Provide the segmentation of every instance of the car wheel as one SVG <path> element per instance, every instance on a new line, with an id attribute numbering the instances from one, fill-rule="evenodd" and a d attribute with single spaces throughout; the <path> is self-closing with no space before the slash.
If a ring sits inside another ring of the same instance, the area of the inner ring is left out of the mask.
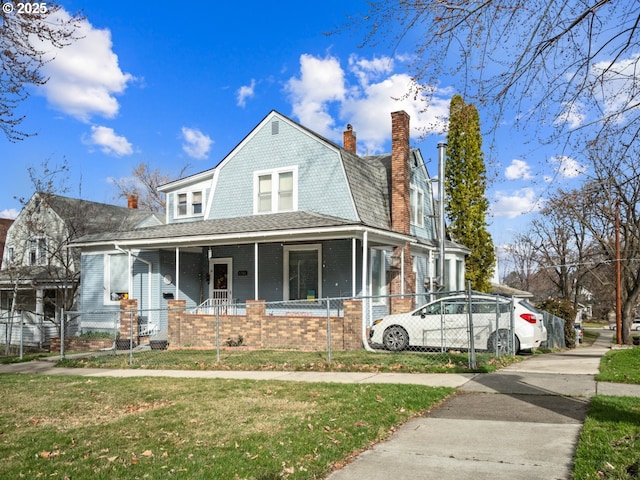
<path id="1" fill-rule="evenodd" d="M 401 351 L 407 348 L 409 344 L 409 338 L 407 333 L 405 329 L 400 326 L 395 325 L 386 329 L 383 335 L 383 344 L 387 350 L 394 351 Z"/>
<path id="2" fill-rule="evenodd" d="M 491 335 L 488 341 L 487 347 L 489 352 L 496 353 L 496 350 L 498 355 L 505 355 L 511 353 L 509 348 L 510 342 L 510 334 L 509 330 L 501 329 Z M 518 353 L 520 349 L 520 344 L 519 339 L 515 335 L 514 344 L 514 353 Z"/>

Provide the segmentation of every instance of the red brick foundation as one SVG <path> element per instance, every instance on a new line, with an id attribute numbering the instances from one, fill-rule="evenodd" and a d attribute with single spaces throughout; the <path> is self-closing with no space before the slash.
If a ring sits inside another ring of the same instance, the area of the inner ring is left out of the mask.
<path id="1" fill-rule="evenodd" d="M 267 315 L 264 301 L 247 301 L 247 316 L 235 315 L 219 315 L 219 324 L 217 332 L 215 315 L 187 314 L 185 310 L 186 302 L 182 300 L 169 300 L 169 311 L 168 338 L 170 348 L 202 348 L 213 349 L 217 347 L 216 336 L 219 332 L 219 346 L 225 347 L 242 337 L 242 347 L 252 349 L 293 348 L 314 351 L 327 350 L 327 316 L 298 316 L 291 314 L 283 316 Z M 362 306 L 360 300 L 346 300 L 344 304 L 344 317 L 330 317 L 331 348 L 338 350 L 356 350 L 362 348 Z"/>

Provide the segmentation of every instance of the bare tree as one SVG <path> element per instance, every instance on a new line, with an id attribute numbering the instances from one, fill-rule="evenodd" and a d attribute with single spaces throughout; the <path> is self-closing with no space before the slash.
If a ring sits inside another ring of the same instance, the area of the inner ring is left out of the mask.
<path id="1" fill-rule="evenodd" d="M 513 266 L 511 272 L 505 277 L 505 282 L 508 286 L 526 291 L 531 291 L 532 278 L 537 270 L 537 245 L 532 236 L 527 233 L 516 234 L 511 244 L 507 246 L 507 253 Z"/>
<path id="2" fill-rule="evenodd" d="M 359 33 L 364 30 L 363 45 L 385 46 L 414 53 L 409 67 L 418 88 L 428 93 L 445 78 L 449 81 L 460 81 L 455 87 L 468 101 L 496 108 L 496 124 L 508 108 L 515 111 L 509 120 L 534 126 L 538 124 L 556 126 L 556 133 L 573 133 L 578 128 L 587 128 L 591 139 L 625 130 L 638 131 L 640 92 L 635 86 L 639 55 L 640 4 L 636 2 L 617 2 L 609 0 L 395 0 L 371 0 L 369 11 L 349 21 L 347 27 Z"/>
<path id="3" fill-rule="evenodd" d="M 158 169 L 152 170 L 148 164 L 142 162 L 132 171 L 132 177 L 117 179 L 112 179 L 113 183 L 118 191 L 118 198 L 126 198 L 133 194 L 137 195 L 139 208 L 150 211 L 157 212 L 164 212 L 166 205 L 165 195 L 158 191 L 158 187 L 182 177 L 189 166 L 185 165 L 175 178 L 170 175 L 162 172 Z"/>
<path id="4" fill-rule="evenodd" d="M 44 85 L 48 80 L 42 73 L 43 66 L 52 59 L 52 50 L 63 48 L 75 40 L 80 16 L 65 17 L 55 14 L 61 8 L 53 2 L 34 3 L 24 2 L 19 3 L 11 0 L 3 0 L 3 7 L 0 11 L 0 127 L 9 141 L 19 141 L 31 135 L 18 129 L 25 116 L 16 115 L 17 106 L 29 96 L 31 87 Z"/>

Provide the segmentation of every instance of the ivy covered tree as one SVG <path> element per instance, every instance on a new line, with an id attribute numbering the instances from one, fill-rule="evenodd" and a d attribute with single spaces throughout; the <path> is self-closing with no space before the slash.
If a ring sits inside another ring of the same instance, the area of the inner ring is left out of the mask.
<path id="1" fill-rule="evenodd" d="M 466 261 L 465 279 L 471 282 L 472 289 L 488 293 L 491 289 L 490 281 L 495 267 L 495 254 L 493 242 L 487 227 L 486 217 L 489 205 L 485 195 L 486 185 L 486 168 L 483 157 L 479 115 L 474 104 L 466 104 L 460 95 L 453 95 L 450 106 L 449 129 L 447 136 L 447 149 L 445 173 L 445 209 L 449 224 L 448 232 L 452 239 L 468 247 L 471 251 Z"/>

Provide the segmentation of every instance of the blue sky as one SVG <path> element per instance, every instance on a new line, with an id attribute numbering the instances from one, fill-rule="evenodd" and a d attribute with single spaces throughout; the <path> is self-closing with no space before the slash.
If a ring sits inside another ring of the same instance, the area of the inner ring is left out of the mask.
<path id="1" fill-rule="evenodd" d="M 437 144 L 445 138 L 444 128 L 455 79 L 442 79 L 426 112 L 420 99 L 397 100 L 411 86 L 407 70 L 409 45 L 392 51 L 359 49 L 357 34 L 324 35 L 352 15 L 367 9 L 367 1 L 282 2 L 204 3 L 146 2 L 62 0 L 62 15 L 80 10 L 86 16 L 78 42 L 56 54 L 44 71 L 51 79 L 18 108 L 27 117 L 21 128 L 38 135 L 14 144 L 0 137 L 0 156 L 5 174 L 0 177 L 0 217 L 16 217 L 21 205 L 14 197 L 29 197 L 33 190 L 26 168 L 38 168 L 47 158 L 51 167 L 66 159 L 70 168 L 67 195 L 101 202 L 125 204 L 118 196 L 112 180 L 126 178 L 141 161 L 153 168 L 175 175 L 188 165 L 188 175 L 214 167 L 273 108 L 340 144 L 346 124 L 351 123 L 357 133 L 359 153 L 377 153 L 390 150 L 390 112 L 404 108 L 411 116 L 413 144 L 421 149 L 431 176 L 437 176 Z M 525 227 L 549 191 L 576 181 L 586 172 L 574 159 L 560 156 L 551 149 L 526 142 L 520 133 L 510 129 L 508 114 L 498 134 L 495 152 L 485 152 L 491 165 L 489 176 L 494 179 L 487 194 L 491 204 L 490 230 L 497 245 L 510 242 L 513 234 Z"/>

